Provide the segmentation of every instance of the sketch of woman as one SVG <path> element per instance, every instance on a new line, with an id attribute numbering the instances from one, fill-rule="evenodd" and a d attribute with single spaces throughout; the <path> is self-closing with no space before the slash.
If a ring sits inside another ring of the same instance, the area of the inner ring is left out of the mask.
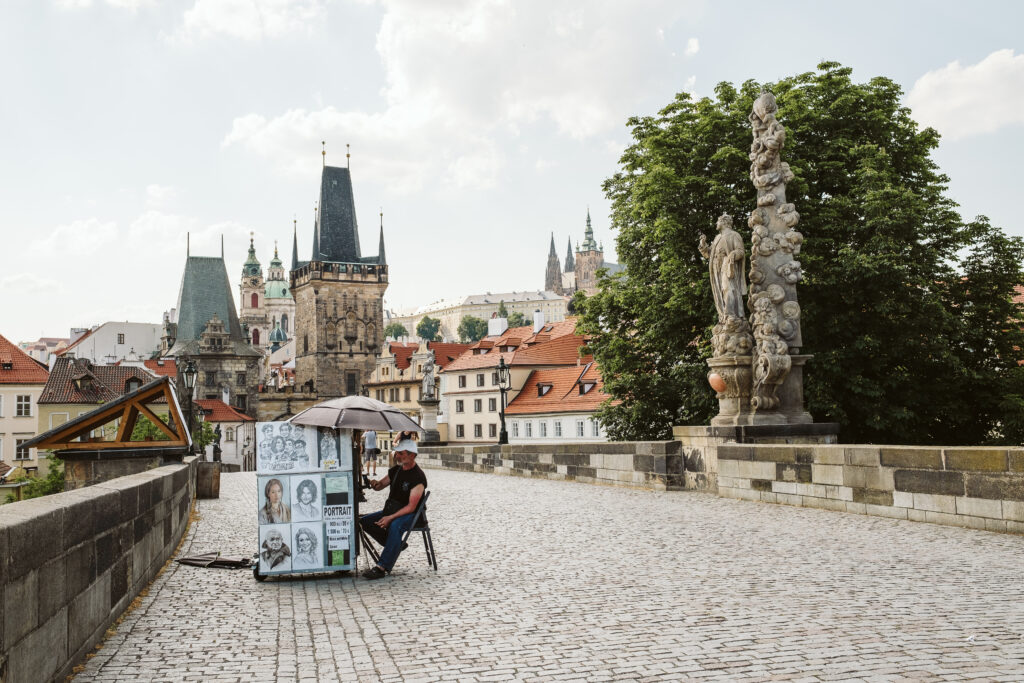
<path id="1" fill-rule="evenodd" d="M 266 501 L 259 513 L 259 524 L 283 523 L 291 522 L 291 513 L 288 505 L 283 502 L 283 485 L 279 479 L 275 478 L 268 480 L 265 486 L 265 495 Z"/>
<path id="2" fill-rule="evenodd" d="M 298 502 L 293 501 L 292 507 L 295 521 L 307 521 L 318 520 L 322 517 L 319 505 L 318 490 L 316 483 L 310 479 L 305 479 L 299 483 L 296 489 L 296 496 Z"/>
<path id="3" fill-rule="evenodd" d="M 287 562 L 291 554 L 290 548 L 284 542 L 282 534 L 277 529 L 272 529 L 268 533 L 262 545 L 261 559 L 265 568 L 272 569 L 278 565 Z"/>
<path id="4" fill-rule="evenodd" d="M 311 529 L 303 527 L 297 530 L 295 536 L 295 545 L 296 551 L 293 560 L 293 566 L 310 568 L 315 567 L 319 567 L 323 564 L 317 552 L 318 542 L 316 535 Z"/>

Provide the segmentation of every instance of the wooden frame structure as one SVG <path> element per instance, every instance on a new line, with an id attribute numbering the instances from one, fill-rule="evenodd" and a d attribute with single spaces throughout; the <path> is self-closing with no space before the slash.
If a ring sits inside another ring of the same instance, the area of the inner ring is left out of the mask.
<path id="1" fill-rule="evenodd" d="M 56 450 L 99 450 L 132 448 L 137 449 L 144 448 L 191 447 L 192 441 L 187 426 L 187 422 L 169 378 L 163 377 L 147 384 L 134 391 L 77 418 L 65 423 L 26 442 L 22 446 Z M 131 441 L 131 435 L 140 416 L 145 416 L 169 440 L 151 441 Z M 90 439 L 90 432 L 118 419 L 121 421 L 114 439 L 97 441 Z M 168 423 L 164 423 L 148 405 L 163 397 L 168 405 Z"/>

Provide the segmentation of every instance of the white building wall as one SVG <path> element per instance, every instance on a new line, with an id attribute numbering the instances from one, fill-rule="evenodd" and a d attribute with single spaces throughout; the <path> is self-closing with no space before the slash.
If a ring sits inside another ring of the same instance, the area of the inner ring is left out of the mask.
<path id="1" fill-rule="evenodd" d="M 77 358 L 85 358 L 96 364 L 112 364 L 127 357 L 132 350 L 141 358 L 147 359 L 160 349 L 163 328 L 161 324 L 122 322 L 108 322 L 102 324 L 70 351 Z"/>
<path id="2" fill-rule="evenodd" d="M 538 444 L 571 442 L 576 443 L 608 442 L 606 429 L 589 413 L 566 413 L 523 415 L 511 415 L 506 418 L 510 444 Z M 580 425 L 584 434 L 579 434 Z"/>
<path id="3" fill-rule="evenodd" d="M 16 451 L 17 440 L 30 438 L 38 434 L 38 408 L 37 403 L 44 387 L 42 384 L 0 384 L 0 461 L 12 466 L 30 469 L 40 467 L 37 449 L 29 449 L 27 460 L 18 459 Z M 29 396 L 28 415 L 18 416 L 18 396 Z"/>

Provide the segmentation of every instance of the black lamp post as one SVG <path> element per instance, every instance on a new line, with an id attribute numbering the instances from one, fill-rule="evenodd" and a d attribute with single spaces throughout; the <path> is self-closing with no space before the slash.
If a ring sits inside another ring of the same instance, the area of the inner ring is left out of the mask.
<path id="1" fill-rule="evenodd" d="M 198 370 L 194 361 L 189 359 L 182 371 L 182 375 L 186 390 L 187 401 L 186 416 L 186 426 L 190 436 L 193 432 L 193 396 L 196 379 L 198 374 Z"/>
<path id="2" fill-rule="evenodd" d="M 249 449 L 252 444 L 252 440 L 249 434 L 247 432 L 242 448 L 242 458 L 244 471 L 250 471 L 250 456 Z M 255 470 L 254 461 L 251 470 Z"/>
<path id="3" fill-rule="evenodd" d="M 500 417 L 501 425 L 498 444 L 501 445 L 508 444 L 508 434 L 506 428 L 505 414 L 506 402 L 506 394 L 510 387 L 510 369 L 502 356 L 500 359 L 497 371 L 499 391 L 501 395 L 500 412 Z"/>

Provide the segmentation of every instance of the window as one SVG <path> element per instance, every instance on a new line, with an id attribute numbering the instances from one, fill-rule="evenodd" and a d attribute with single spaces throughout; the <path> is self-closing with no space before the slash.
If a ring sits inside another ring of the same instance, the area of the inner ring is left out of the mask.
<path id="1" fill-rule="evenodd" d="M 460 375 L 458 378 L 458 387 L 461 388 L 465 388 L 467 385 L 467 379 L 466 375 Z"/>
<path id="2" fill-rule="evenodd" d="M 23 448 L 22 444 L 30 439 L 30 436 L 25 438 L 15 438 L 16 445 L 15 460 L 30 460 L 29 449 Z"/>
<path id="3" fill-rule="evenodd" d="M 532 422 L 526 420 L 525 425 L 525 435 L 528 439 L 532 437 Z"/>
<path id="4" fill-rule="evenodd" d="M 229 427 L 225 431 L 225 440 L 228 442 L 233 442 L 235 434 L 234 428 Z"/>
<path id="5" fill-rule="evenodd" d="M 584 420 L 576 420 L 576 437 L 584 437 Z"/>
<path id="6" fill-rule="evenodd" d="M 257 293 L 252 293 L 251 298 L 251 307 L 254 308 L 258 308 L 259 304 L 258 295 Z"/>
<path id="7" fill-rule="evenodd" d="M 561 420 L 554 420 L 554 437 L 562 437 L 562 424 Z"/>
<path id="8" fill-rule="evenodd" d="M 246 395 L 237 395 L 236 398 L 236 408 L 240 411 L 244 412 L 246 409 Z"/>
<path id="9" fill-rule="evenodd" d="M 410 391 L 411 391 L 409 387 L 404 388 L 404 399 L 407 403 L 411 400 L 410 395 L 411 397 Z"/>
<path id="10" fill-rule="evenodd" d="M 31 417 L 31 395 L 17 395 L 16 400 L 16 417 Z"/>
<path id="11" fill-rule="evenodd" d="M 464 438 L 464 426 L 462 425 L 456 425 L 456 437 L 459 438 Z"/>
<path id="12" fill-rule="evenodd" d="M 595 384 L 594 382 L 581 382 L 579 386 L 579 394 L 582 395 L 586 394 L 594 388 Z"/>
<path id="13" fill-rule="evenodd" d="M 490 438 L 495 438 L 497 435 L 497 425 L 492 423 L 488 427 L 488 434 Z"/>
<path id="14" fill-rule="evenodd" d="M 281 327 L 283 332 L 288 333 L 288 314 L 282 314 L 281 321 Z M 285 295 L 287 292 L 285 289 Z"/>
<path id="15" fill-rule="evenodd" d="M 494 412 L 497 410 L 496 406 L 497 402 L 497 398 L 488 398 L 488 408 L 489 412 Z"/>
<path id="16" fill-rule="evenodd" d="M 477 438 L 482 438 L 482 425 L 478 424 L 474 424 L 474 437 Z"/>
<path id="17" fill-rule="evenodd" d="M 539 424 L 539 433 L 540 437 L 547 437 L 547 422 L 542 420 Z"/>
<path id="18" fill-rule="evenodd" d="M 463 413 L 464 411 L 464 401 L 462 400 L 456 400 L 455 405 L 455 412 L 458 413 Z"/>
<path id="19" fill-rule="evenodd" d="M 348 372 L 346 375 L 346 395 L 357 395 L 357 386 L 358 382 L 357 377 L 357 373 L 353 372 Z"/>
<path id="20" fill-rule="evenodd" d="M 600 426 L 598 420 L 591 420 L 591 435 L 595 437 L 600 436 Z"/>
<path id="21" fill-rule="evenodd" d="M 217 387 L 216 372 L 205 372 L 205 377 L 204 382 L 207 387 Z"/>
<path id="22" fill-rule="evenodd" d="M 482 399 L 474 399 L 474 412 L 478 413 L 482 411 Z"/>
<path id="23" fill-rule="evenodd" d="M 309 347 L 308 339 L 308 335 L 304 335 L 303 346 L 304 353 L 308 353 Z"/>
<path id="24" fill-rule="evenodd" d="M 131 378 L 126 382 L 125 389 L 125 393 L 130 393 L 135 391 L 140 388 L 141 384 L 141 380 L 135 378 Z"/>
<path id="25" fill-rule="evenodd" d="M 519 437 L 519 421 L 511 421 L 512 433 L 512 437 Z"/>
<path id="26" fill-rule="evenodd" d="M 476 386 L 481 387 L 485 386 L 484 378 L 484 374 L 482 373 L 478 373 L 476 377 Z"/>
<path id="27" fill-rule="evenodd" d="M 498 373 L 497 372 L 493 372 L 492 374 L 491 381 L 492 386 L 496 386 L 499 385 Z"/>
<path id="28" fill-rule="evenodd" d="M 236 385 L 243 387 L 246 385 L 246 372 L 236 372 Z"/>
<path id="29" fill-rule="evenodd" d="M 254 329 L 252 335 L 252 345 L 260 345 L 260 335 L 258 329 Z"/>
<path id="30" fill-rule="evenodd" d="M 538 397 L 543 396 L 551 390 L 552 385 L 548 383 L 537 383 Z"/>
<path id="31" fill-rule="evenodd" d="M 117 344 L 124 344 L 125 342 L 125 335 L 122 333 L 118 333 L 117 336 Z"/>

